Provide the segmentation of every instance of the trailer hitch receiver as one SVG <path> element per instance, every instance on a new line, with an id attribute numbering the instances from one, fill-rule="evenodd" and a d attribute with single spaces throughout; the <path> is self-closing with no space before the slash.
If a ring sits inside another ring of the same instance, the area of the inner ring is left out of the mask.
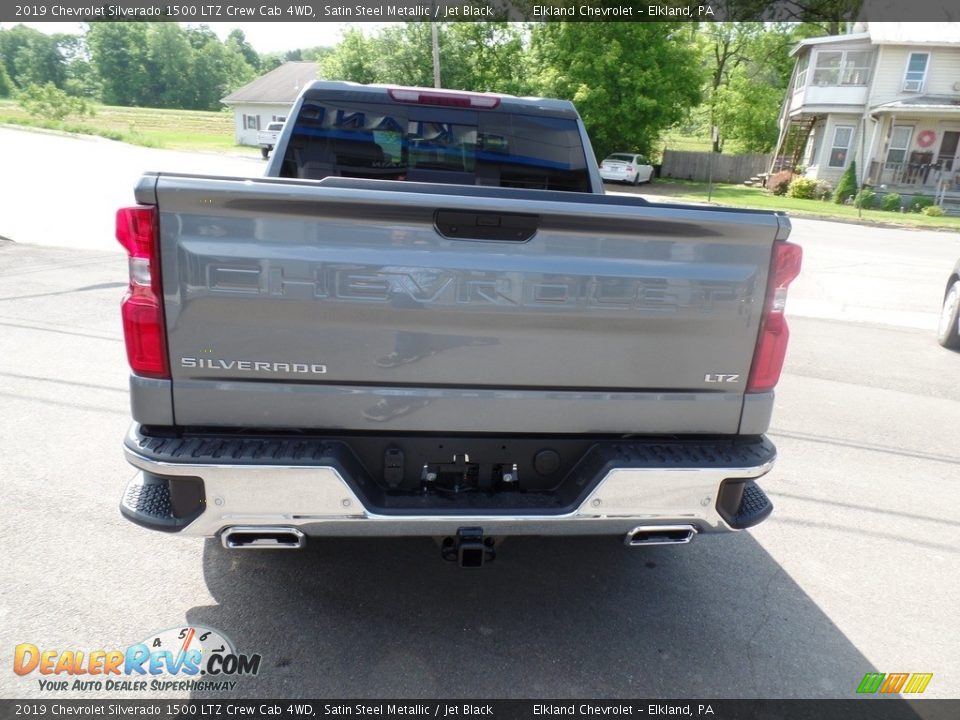
<path id="1" fill-rule="evenodd" d="M 493 537 L 485 537 L 482 528 L 476 527 L 467 527 L 458 529 L 456 536 L 444 538 L 441 549 L 443 559 L 452 562 L 456 562 L 461 568 L 478 568 L 495 558 L 495 542 Z"/>

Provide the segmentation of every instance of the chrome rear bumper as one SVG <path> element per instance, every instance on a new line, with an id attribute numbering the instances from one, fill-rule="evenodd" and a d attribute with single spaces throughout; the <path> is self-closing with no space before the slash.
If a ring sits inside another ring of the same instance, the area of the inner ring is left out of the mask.
<path id="1" fill-rule="evenodd" d="M 487 535 L 565 535 L 610 534 L 622 536 L 642 526 L 691 526 L 701 533 L 731 531 L 730 513 L 721 513 L 718 500 L 725 482 L 747 483 L 771 470 L 776 455 L 756 465 L 682 468 L 673 467 L 613 468 L 605 472 L 574 508 L 562 513 L 533 512 L 449 513 L 382 512 L 366 505 L 336 467 L 329 465 L 242 464 L 180 461 L 167 463 L 136 450 L 136 425 L 125 447 L 126 459 L 139 470 L 126 491 L 120 508 L 129 519 L 151 528 L 173 530 L 189 536 L 215 536 L 228 526 L 294 528 L 306 535 L 351 536 L 448 536 L 465 526 L 480 526 Z M 194 517 L 180 527 L 157 527 L 137 516 L 147 489 L 158 478 L 181 478 L 202 481 L 202 500 Z"/>

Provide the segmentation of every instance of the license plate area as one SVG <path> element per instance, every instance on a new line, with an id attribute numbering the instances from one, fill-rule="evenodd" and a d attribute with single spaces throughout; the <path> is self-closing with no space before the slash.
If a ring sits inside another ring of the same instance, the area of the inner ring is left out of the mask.
<path id="1" fill-rule="evenodd" d="M 516 462 L 483 463 L 471 462 L 468 455 L 454 457 L 451 462 L 425 463 L 421 472 L 421 489 L 424 492 L 456 493 L 473 491 L 490 492 L 516 491 L 521 489 L 518 466 Z"/>

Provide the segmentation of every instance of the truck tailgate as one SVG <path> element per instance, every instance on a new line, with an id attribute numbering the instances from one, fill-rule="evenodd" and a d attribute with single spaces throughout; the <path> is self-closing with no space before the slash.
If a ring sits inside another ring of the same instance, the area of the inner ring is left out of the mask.
<path id="1" fill-rule="evenodd" d="M 369 181 L 362 182 L 261 180 L 158 175 L 153 189 L 141 185 L 140 198 L 159 204 L 162 276 L 176 424 L 464 432 L 737 432 L 765 294 L 772 245 L 784 222 L 772 213 L 644 204 L 633 198 Z"/>

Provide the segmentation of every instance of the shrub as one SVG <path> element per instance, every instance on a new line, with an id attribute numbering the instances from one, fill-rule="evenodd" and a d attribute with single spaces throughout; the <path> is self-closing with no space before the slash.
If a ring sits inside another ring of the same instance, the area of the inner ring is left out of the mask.
<path id="1" fill-rule="evenodd" d="M 805 199 L 814 199 L 817 181 L 811 178 L 807 178 L 802 176 L 796 176 L 790 181 L 787 194 L 792 198 Z"/>
<path id="2" fill-rule="evenodd" d="M 923 208 L 921 211 L 924 215 L 932 217 L 941 217 L 945 215 L 945 210 L 940 206 L 935 205 L 931 205 Z"/>
<path id="3" fill-rule="evenodd" d="M 93 116 L 93 110 L 85 99 L 70 96 L 49 82 L 43 86 L 32 84 L 24 88 L 18 95 L 18 103 L 26 112 L 32 116 L 48 120 L 61 121 L 70 116 Z"/>
<path id="4" fill-rule="evenodd" d="M 896 212 L 901 209 L 902 197 L 897 193 L 888 193 L 882 197 L 880 206 L 882 210 Z"/>
<path id="5" fill-rule="evenodd" d="M 920 213 L 926 208 L 934 205 L 935 201 L 932 197 L 924 195 L 918 195 L 911 199 L 910 207 L 911 211 Z"/>
<path id="6" fill-rule="evenodd" d="M 877 194 L 872 190 L 868 188 L 863 188 L 856 196 L 854 200 L 854 205 L 861 208 L 868 209 L 876 207 L 877 203 Z"/>
<path id="7" fill-rule="evenodd" d="M 788 191 L 790 184 L 795 175 L 791 170 L 784 170 L 771 175 L 767 180 L 766 187 L 775 195 L 785 195 Z"/>
<path id="8" fill-rule="evenodd" d="M 857 193 L 857 185 L 855 161 L 852 160 L 842 175 L 834 192 L 833 197 L 833 202 L 839 204 L 844 204 Z"/>
<path id="9" fill-rule="evenodd" d="M 827 201 L 831 199 L 833 191 L 832 187 L 829 182 L 822 180 L 817 180 L 815 189 L 814 190 L 814 198 L 820 200 Z"/>

